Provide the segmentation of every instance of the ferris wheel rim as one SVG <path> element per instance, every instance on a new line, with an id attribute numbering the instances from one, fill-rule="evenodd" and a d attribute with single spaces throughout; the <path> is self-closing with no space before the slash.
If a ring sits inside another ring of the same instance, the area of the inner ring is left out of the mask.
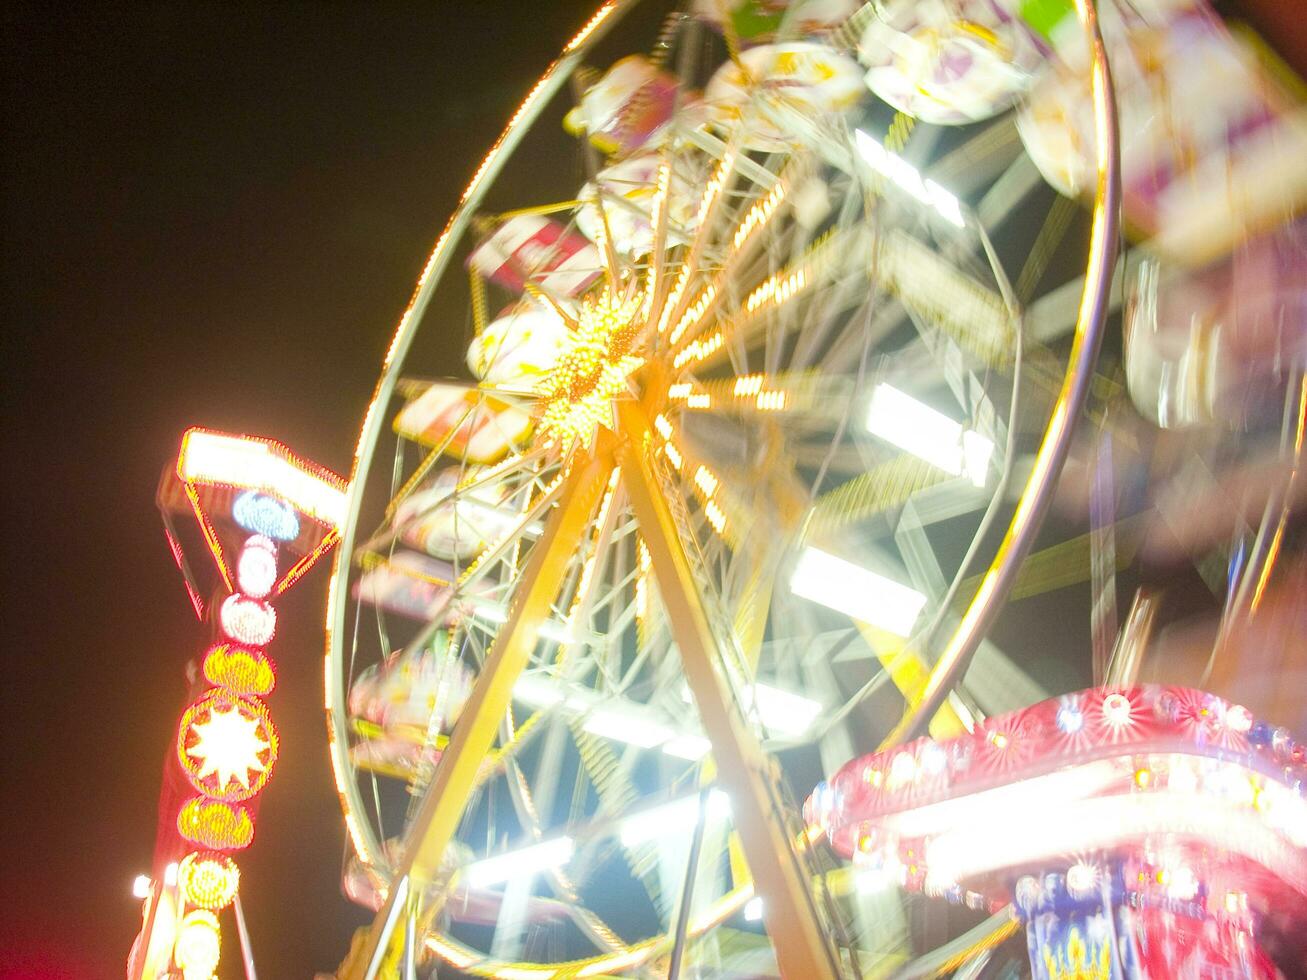
<path id="1" fill-rule="evenodd" d="M 364 806 L 348 757 L 348 725 L 344 671 L 338 637 L 344 636 L 348 603 L 347 590 L 340 588 L 342 571 L 347 577 L 362 505 L 363 490 L 383 421 L 379 408 L 392 397 L 408 347 L 419 328 L 424 311 L 444 275 L 454 250 L 471 226 L 471 218 L 497 174 L 520 140 L 585 55 L 639 0 L 606 0 L 568 43 L 532 87 L 468 183 L 427 260 L 413 296 L 399 322 L 383 360 L 383 372 L 369 402 L 355 450 L 340 541 L 332 564 L 327 606 L 324 691 L 329 750 L 335 783 L 355 851 L 369 867 L 389 869 L 382 843 L 367 821 L 357 818 Z"/>

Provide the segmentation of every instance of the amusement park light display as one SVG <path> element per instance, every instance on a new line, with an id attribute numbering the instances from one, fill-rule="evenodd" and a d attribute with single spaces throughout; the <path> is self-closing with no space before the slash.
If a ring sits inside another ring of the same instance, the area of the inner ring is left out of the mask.
<path id="1" fill-rule="evenodd" d="M 184 980 L 206 980 L 214 974 L 220 958 L 220 927 L 216 916 L 210 911 L 198 909 L 187 914 L 180 925 L 173 953 L 174 962 L 181 968 Z"/>
<path id="2" fill-rule="evenodd" d="M 219 618 L 224 633 L 234 641 L 253 647 L 261 647 L 270 642 L 275 634 L 276 616 L 274 608 L 268 603 L 236 592 L 224 601 L 219 612 Z"/>
<path id="3" fill-rule="evenodd" d="M 278 751 L 278 737 L 266 707 L 256 697 L 242 697 L 215 687 L 188 708 L 179 724 L 178 739 L 178 758 L 186 774 L 195 788 L 211 798 L 226 801 L 237 801 L 250 798 L 262 789 L 269 776 Z"/>
<path id="4" fill-rule="evenodd" d="M 155 860 L 167 864 L 147 895 L 146 927 L 132 956 L 132 979 L 182 975 L 187 980 L 209 980 L 221 954 L 218 912 L 237 901 L 240 871 L 230 853 L 250 846 L 254 835 L 254 800 L 267 784 L 277 758 L 280 740 L 263 698 L 275 689 L 275 667 L 262 649 L 276 634 L 276 612 L 268 598 L 282 593 L 336 542 L 344 491 L 343 480 L 295 457 L 284 447 L 269 441 L 192 429 L 184 436 L 175 472 L 228 594 L 215 608 L 223 639 L 210 645 L 201 658 L 200 673 L 208 687 L 199 691 L 179 718 L 173 757 L 187 793 L 166 783 L 160 810 L 176 812 L 160 835 Z M 179 539 L 168 525 L 169 542 L 194 599 L 196 593 Z M 278 559 L 283 551 L 301 556 L 279 580 Z M 234 565 L 225 556 L 240 547 Z M 197 614 L 207 607 L 195 602 Z"/>
<path id="5" fill-rule="evenodd" d="M 202 668 L 206 680 L 216 687 L 222 687 L 238 695 L 249 695 L 266 696 L 274 689 L 276 681 L 275 669 L 271 661 L 261 650 L 226 644 L 216 644 L 205 655 Z"/>
<path id="6" fill-rule="evenodd" d="M 186 802 L 179 811 L 177 821 L 178 831 L 182 838 L 201 847 L 216 850 L 238 850 L 249 846 L 253 838 L 253 822 L 247 810 L 240 806 L 201 797 L 197 797 Z"/>
<path id="7" fill-rule="evenodd" d="M 229 857 L 217 853 L 192 852 L 178 865 L 178 883 L 180 891 L 189 904 L 198 908 L 217 911 L 227 906 L 234 899 L 239 883 L 239 871 L 234 861 Z"/>
<path id="8" fill-rule="evenodd" d="M 804 810 L 810 825 L 853 861 L 862 880 L 919 891 L 994 912 L 1009 904 L 1026 929 L 1036 977 L 1117 976 L 1104 929 L 1120 932 L 1124 974 L 1144 963 L 1146 976 L 1213 975 L 1274 976 L 1257 940 L 1258 921 L 1274 910 L 1302 909 L 1307 898 L 1307 751 L 1284 731 L 1254 720 L 1246 708 L 1188 688 L 1142 687 L 1080 692 L 988 720 L 974 732 L 942 743 L 927 739 L 853 760 L 813 793 Z"/>
<path id="9" fill-rule="evenodd" d="M 563 444 L 587 441 L 599 425 L 611 425 L 613 398 L 626 389 L 628 376 L 644 361 L 633 353 L 640 323 L 639 316 L 643 302 L 643 294 L 632 288 L 623 294 L 606 287 L 597 297 L 584 299 L 577 317 L 563 316 L 571 330 L 570 337 L 554 368 L 538 389 L 545 402 L 540 426 L 543 433 Z"/>

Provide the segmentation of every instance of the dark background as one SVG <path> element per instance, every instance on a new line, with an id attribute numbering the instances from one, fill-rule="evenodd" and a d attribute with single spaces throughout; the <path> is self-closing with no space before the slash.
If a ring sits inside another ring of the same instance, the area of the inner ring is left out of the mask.
<path id="1" fill-rule="evenodd" d="M 119 978 L 140 919 L 130 880 L 150 865 L 161 761 L 184 701 L 183 665 L 205 642 L 166 548 L 152 497 L 159 473 L 191 423 L 273 437 L 344 475 L 385 347 L 425 257 L 471 172 L 523 94 L 596 4 L 579 0 L 430 3 L 257 3 L 4 4 L 3 239 L 4 542 L 0 670 L 3 840 L 0 978 Z M 281 673 L 271 706 L 282 736 L 282 756 L 262 803 L 256 843 L 242 861 L 242 890 L 262 977 L 282 980 L 336 967 L 361 916 L 338 893 L 343 831 L 325 752 L 320 673 L 326 570 L 320 568 L 278 604 L 282 629 L 271 649 Z M 1306 22 L 1297 3 L 1258 0 L 1253 16 L 1303 70 Z M 239 973 L 235 937 L 228 931 L 224 977 Z"/>
<path id="2" fill-rule="evenodd" d="M 161 765 L 185 697 L 183 666 L 206 642 L 167 550 L 153 498 L 160 471 L 191 423 L 273 437 L 345 475 L 386 345 L 431 246 L 478 161 L 535 78 L 590 14 L 591 2 L 476 2 L 4 5 L 4 365 L 3 674 L 3 834 L 0 978 L 119 978 L 140 919 L 130 880 L 150 868 Z M 321 704 L 322 621 L 327 573 L 321 566 L 277 605 L 282 627 L 270 650 L 281 671 L 270 705 L 283 740 L 281 757 L 263 800 L 255 844 L 241 861 L 243 897 L 262 977 L 278 980 L 335 968 L 361 915 L 339 895 L 344 830 L 330 777 Z M 240 974 L 235 932 L 226 930 L 223 976 Z"/>

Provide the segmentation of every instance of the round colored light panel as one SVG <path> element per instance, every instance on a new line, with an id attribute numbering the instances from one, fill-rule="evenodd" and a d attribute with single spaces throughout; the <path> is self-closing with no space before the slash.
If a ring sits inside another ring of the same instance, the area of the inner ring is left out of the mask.
<path id="1" fill-rule="evenodd" d="M 228 856 L 214 852 L 196 852 L 188 855 L 180 862 L 178 869 L 178 886 L 181 893 L 190 905 L 198 908 L 217 911 L 227 906 L 235 896 L 239 885 L 239 870 L 235 862 Z"/>
<path id="2" fill-rule="evenodd" d="M 220 625 L 227 637 L 245 646 L 261 647 L 269 643 L 275 634 L 276 624 L 276 613 L 272 606 L 265 601 L 247 596 L 236 592 L 224 601 L 219 612 Z"/>
<path id="3" fill-rule="evenodd" d="M 215 686 L 225 688 L 234 694 L 264 696 L 272 692 L 276 681 L 275 668 L 272 661 L 259 650 L 245 648 L 229 644 L 216 644 L 206 653 L 202 667 L 205 678 Z"/>
<path id="4" fill-rule="evenodd" d="M 253 534 L 260 534 L 278 541 L 286 542 L 295 540 L 300 534 L 300 523 L 295 509 L 275 498 L 256 491 L 246 491 L 238 496 L 233 504 L 233 518 L 239 526 Z"/>
<path id="5" fill-rule="evenodd" d="M 277 580 L 277 548 L 275 542 L 266 536 L 256 534 L 247 539 L 237 563 L 237 580 L 240 590 L 248 596 L 261 599 L 271 591 Z"/>
<path id="6" fill-rule="evenodd" d="M 177 822 L 178 833 L 187 841 L 212 850 L 238 850 L 249 846 L 253 839 L 254 827 L 249 813 L 241 806 L 198 797 L 185 802 L 178 813 Z"/>
<path id="7" fill-rule="evenodd" d="M 178 928 L 173 950 L 173 962 L 181 969 L 184 980 L 206 980 L 214 974 L 220 960 L 220 928 L 216 916 L 210 911 L 198 909 L 186 914 Z"/>
<path id="8" fill-rule="evenodd" d="M 204 796 L 226 802 L 235 802 L 249 799 L 258 793 L 266 783 L 278 753 L 278 737 L 265 706 L 257 699 L 240 697 L 219 689 L 208 692 L 186 710 L 179 725 L 177 749 L 178 759 L 191 784 Z"/>

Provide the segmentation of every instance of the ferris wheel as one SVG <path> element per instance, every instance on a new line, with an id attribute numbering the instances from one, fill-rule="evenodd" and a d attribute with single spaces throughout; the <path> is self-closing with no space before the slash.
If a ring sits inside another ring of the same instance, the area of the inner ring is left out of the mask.
<path id="1" fill-rule="evenodd" d="M 823 976 L 903 962 L 909 927 L 897 896 L 858 896 L 851 877 L 811 842 L 795 801 L 866 746 L 926 732 L 945 738 L 1048 694 L 985 638 L 1044 514 L 1093 371 L 1115 260 L 1114 116 L 1092 6 L 1067 7 L 1057 35 L 1090 95 L 1087 158 L 1077 186 L 1053 188 L 1018 126 L 1036 124 L 1025 94 L 1056 48 L 1001 3 L 612 3 L 601 6 L 527 96 L 465 190 L 398 327 L 363 426 L 329 604 L 326 691 L 333 764 L 352 846 L 345 891 L 379 916 L 351 966 L 362 977 L 400 948 L 477 976 L 536 977 L 658 973 Z M 446 378 L 459 337 L 467 343 L 467 372 Z M 977 894 L 973 917 L 993 911 Z"/>

